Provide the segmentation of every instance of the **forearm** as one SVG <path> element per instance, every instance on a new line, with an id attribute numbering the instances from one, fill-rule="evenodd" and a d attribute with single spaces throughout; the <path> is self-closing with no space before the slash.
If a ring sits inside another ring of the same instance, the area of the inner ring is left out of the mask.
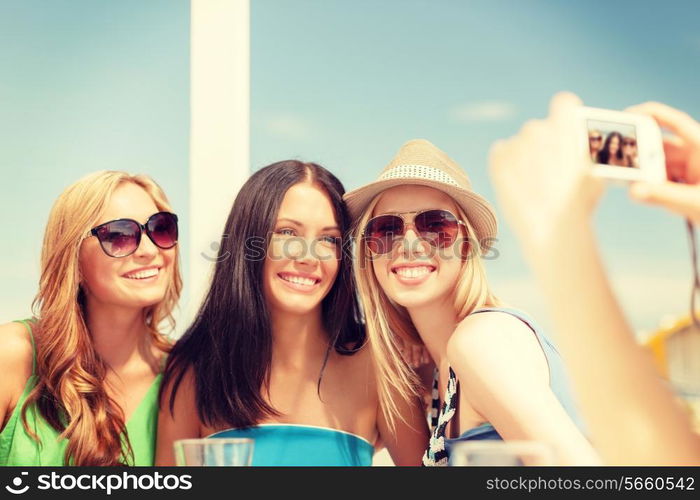
<path id="1" fill-rule="evenodd" d="M 613 294 L 602 264 L 588 218 L 582 216 L 572 218 L 562 223 L 555 239 L 540 247 L 529 249 L 528 256 L 551 311 L 559 347 L 571 372 L 574 386 L 595 445 L 608 464 L 687 464 L 700 462 L 700 448 L 697 437 L 691 431 L 688 419 L 657 375 L 647 353 L 638 345 Z"/>

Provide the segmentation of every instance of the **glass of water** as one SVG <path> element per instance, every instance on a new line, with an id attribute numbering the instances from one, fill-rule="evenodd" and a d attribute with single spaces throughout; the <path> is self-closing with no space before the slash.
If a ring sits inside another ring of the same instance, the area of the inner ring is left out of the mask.
<path id="1" fill-rule="evenodd" d="M 251 466 L 255 440 L 247 438 L 202 438 L 200 439 L 186 439 L 175 441 L 174 446 L 175 458 L 177 466 Z"/>
<path id="2" fill-rule="evenodd" d="M 450 465 L 457 466 L 542 466 L 555 465 L 553 452 L 550 446 L 540 442 L 530 441 L 516 441 L 483 440 L 479 441 L 466 441 L 456 443 L 452 448 L 450 455 Z"/>

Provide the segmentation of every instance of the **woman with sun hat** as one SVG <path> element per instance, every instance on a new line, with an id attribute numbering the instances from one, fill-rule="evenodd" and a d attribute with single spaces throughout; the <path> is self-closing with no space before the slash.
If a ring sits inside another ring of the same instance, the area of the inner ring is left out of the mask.
<path id="1" fill-rule="evenodd" d="M 584 436 L 568 386 L 562 360 L 539 326 L 522 311 L 504 306 L 489 287 L 481 257 L 496 240 L 497 226 L 493 209 L 485 199 L 473 191 L 468 177 L 455 161 L 425 139 L 408 141 L 382 172 L 378 180 L 347 193 L 344 198 L 355 223 L 356 262 L 355 272 L 378 379 L 381 410 L 390 421 L 403 419 L 390 398 L 392 394 L 401 394 L 409 401 L 417 391 L 416 375 L 403 360 L 400 349 L 405 342 L 424 345 L 436 365 L 433 395 L 432 436 L 422 462 L 426 465 L 447 465 L 453 445 L 461 441 L 492 439 L 539 441 L 551 447 L 559 464 L 597 463 L 597 455 Z"/>

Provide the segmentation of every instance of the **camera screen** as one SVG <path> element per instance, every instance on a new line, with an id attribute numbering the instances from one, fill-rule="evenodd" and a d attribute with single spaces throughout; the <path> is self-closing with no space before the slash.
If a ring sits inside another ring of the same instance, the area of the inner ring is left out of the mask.
<path id="1" fill-rule="evenodd" d="M 595 120 L 587 120 L 589 151 L 592 162 L 598 164 L 631 168 L 639 168 L 636 128 L 632 125 Z"/>

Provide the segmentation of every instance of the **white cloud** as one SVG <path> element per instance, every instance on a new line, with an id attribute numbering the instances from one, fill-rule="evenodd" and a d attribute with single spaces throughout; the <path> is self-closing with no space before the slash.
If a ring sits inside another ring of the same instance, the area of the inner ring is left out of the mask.
<path id="1" fill-rule="evenodd" d="M 516 107 L 511 102 L 500 100 L 485 100 L 466 103 L 457 106 L 452 109 L 450 113 L 453 119 L 460 122 L 466 122 L 503 121 L 514 117 L 516 112 Z"/>
<path id="2" fill-rule="evenodd" d="M 307 122 L 302 118 L 298 116 L 290 114 L 279 114 L 268 118 L 263 121 L 263 126 L 266 131 L 272 135 L 286 139 L 299 140 L 308 139 L 311 135 L 311 128 Z"/>

